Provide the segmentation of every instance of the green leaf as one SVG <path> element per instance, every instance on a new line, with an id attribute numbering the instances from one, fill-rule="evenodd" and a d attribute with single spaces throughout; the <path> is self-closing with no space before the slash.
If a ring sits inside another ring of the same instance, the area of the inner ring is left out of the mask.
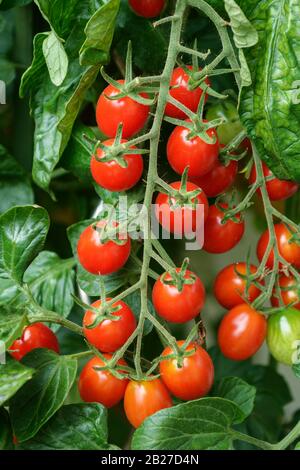
<path id="1" fill-rule="evenodd" d="M 43 42 L 42 48 L 45 59 L 48 69 L 51 81 L 56 86 L 60 86 L 63 82 L 66 76 L 68 69 L 68 57 L 62 44 L 60 40 L 52 30 Z"/>
<path id="2" fill-rule="evenodd" d="M 74 26 L 74 24 L 76 17 L 80 16 L 80 11 L 78 8 L 78 0 L 33 0 L 39 8 L 41 13 L 44 18 L 55 32 L 57 36 L 61 38 L 66 39 Z M 88 12 L 84 12 L 85 16 Z"/>
<path id="3" fill-rule="evenodd" d="M 141 310 L 141 295 L 139 290 L 134 292 L 128 296 L 124 298 L 124 302 L 131 308 L 138 322 Z M 147 335 L 151 332 L 153 328 L 153 324 L 147 319 L 146 318 L 143 334 Z M 156 313 L 152 303 L 149 299 L 147 299 L 149 312 L 154 316 L 156 316 Z"/>
<path id="4" fill-rule="evenodd" d="M 145 186 L 143 182 L 140 183 L 133 188 L 125 192 L 112 192 L 105 189 L 98 185 L 99 184 L 94 183 L 94 188 L 96 192 L 103 202 L 106 204 L 115 206 L 118 212 L 118 203 L 120 197 L 126 197 L 127 204 L 128 210 L 132 204 L 133 205 L 143 201 L 145 194 Z"/>
<path id="5" fill-rule="evenodd" d="M 230 22 L 233 33 L 234 41 L 237 48 L 246 48 L 254 46 L 258 41 L 258 34 L 256 30 L 249 21 L 246 17 L 244 13 L 237 3 L 233 0 L 224 0 L 226 10 L 230 19 Z"/>
<path id="6" fill-rule="evenodd" d="M 0 10 L 4 10 L 13 8 L 19 6 L 23 6 L 28 4 L 32 2 L 32 0 L 2 0 L 0 3 Z"/>
<path id="7" fill-rule="evenodd" d="M 12 83 L 15 78 L 16 74 L 15 65 L 6 59 L 0 57 L 0 79 L 5 82 L 6 86 L 7 86 L 11 83 Z"/>
<path id="8" fill-rule="evenodd" d="M 84 269 L 80 264 L 77 257 L 77 245 L 80 235 L 87 226 L 94 222 L 94 219 L 89 219 L 78 223 L 68 227 L 67 234 L 72 247 L 73 253 L 78 265 L 77 270 L 77 281 L 82 289 L 87 295 L 94 296 L 100 296 L 100 286 L 99 277 L 91 274 Z M 106 295 L 111 294 L 128 283 L 128 273 L 125 268 L 114 274 L 102 277 L 105 283 Z"/>
<path id="9" fill-rule="evenodd" d="M 0 303 L 6 302 L 15 296 L 19 286 L 22 282 L 24 273 L 31 262 L 41 249 L 45 241 L 49 226 L 49 218 L 47 213 L 43 208 L 35 206 L 18 206 L 9 210 L 0 216 L 0 278 L 2 285 L 0 296 Z"/>
<path id="10" fill-rule="evenodd" d="M 292 367 L 292 369 L 294 373 L 297 378 L 300 378 L 300 363 L 296 364 L 295 363 Z"/>
<path id="11" fill-rule="evenodd" d="M 4 408 L 0 408 L 0 450 L 12 450 L 13 448 L 13 436 L 8 413 Z"/>
<path id="12" fill-rule="evenodd" d="M 284 0 L 263 0 L 249 3 L 247 15 L 259 34 L 259 42 L 255 47 L 245 51 L 246 58 L 252 74 L 253 87 L 243 90 L 240 111 L 242 121 L 249 135 L 254 142 L 261 157 L 276 176 L 281 179 L 293 179 L 300 182 L 300 120 L 299 105 L 296 101 L 296 89 L 300 79 L 300 69 L 299 65 L 300 47 L 299 27 L 300 7 L 298 0 L 292 0 L 288 2 Z"/>
<path id="13" fill-rule="evenodd" d="M 193 401 L 162 410 L 148 418 L 144 422 L 134 433 L 131 447 L 135 450 L 220 450 L 232 449 L 232 425 L 241 420 L 241 413 L 239 407 L 232 402 L 221 398 L 204 398 L 199 400 Z"/>
<path id="14" fill-rule="evenodd" d="M 94 149 L 94 145 L 86 140 L 83 136 L 86 135 L 91 138 L 96 138 L 92 130 L 92 129 L 81 124 L 78 124 L 74 126 L 71 137 L 62 157 L 61 162 L 62 167 L 70 171 L 78 178 L 85 183 L 90 184 L 92 180 L 90 168 L 90 160 Z"/>
<path id="15" fill-rule="evenodd" d="M 107 410 L 100 404 L 92 403 L 94 404 L 80 404 L 63 406 L 39 432 L 35 437 L 21 444 L 18 448 L 25 450 L 107 450 L 113 448 L 107 442 L 108 437 L 107 422 Z"/>
<path id="16" fill-rule="evenodd" d="M 33 377 L 34 371 L 32 367 L 27 367 L 19 362 L 7 357 L 7 361 L 6 364 L 0 365 L 0 405 L 3 405 L 8 400 L 15 395 L 18 390 L 27 382 Z"/>
<path id="17" fill-rule="evenodd" d="M 55 413 L 63 404 L 76 377 L 77 367 L 77 361 L 67 356 L 60 356 L 52 351 L 41 349 L 36 349 L 27 354 L 22 363 L 37 370 L 32 380 L 27 383 L 11 400 L 10 411 L 13 429 L 15 434 L 20 442 L 24 441 L 33 437 L 39 430 Z"/>
<path id="18" fill-rule="evenodd" d="M 216 381 L 224 378 L 234 376 L 242 378 L 246 381 L 246 377 L 248 370 L 252 367 L 251 360 L 239 361 L 232 361 L 224 357 L 218 347 L 212 346 L 208 351 L 213 361 L 215 369 L 215 379 Z"/>
<path id="19" fill-rule="evenodd" d="M 244 51 L 241 48 L 239 51 L 239 57 L 241 68 L 240 72 L 241 76 L 241 86 L 243 87 L 247 87 L 251 85 L 252 84 L 252 80 L 250 71 L 245 57 Z"/>
<path id="20" fill-rule="evenodd" d="M 109 0 L 100 7 L 89 20 L 85 28 L 86 39 L 79 52 L 81 65 L 96 65 L 108 62 L 110 46 L 113 38 L 115 23 L 119 8 L 120 0 Z"/>
<path id="21" fill-rule="evenodd" d="M 0 341 L 4 342 L 7 349 L 11 345 L 14 340 L 20 337 L 24 327 L 26 326 L 27 322 L 26 316 L 22 310 L 17 311 L 13 311 L 9 306 L 7 307 L 0 307 Z"/>
<path id="22" fill-rule="evenodd" d="M 29 285 L 30 290 L 38 304 L 47 309 L 56 312 L 64 317 L 68 317 L 73 305 L 73 301 L 75 273 L 73 267 L 75 263 L 73 258 L 63 260 L 55 253 L 47 251 L 42 251 L 31 264 L 24 275 L 24 281 Z M 58 329 L 57 324 L 55 329 Z"/>
<path id="23" fill-rule="evenodd" d="M 300 443 L 299 441 L 296 445 L 294 450 L 300 450 Z"/>
<path id="24" fill-rule="evenodd" d="M 243 380 L 237 377 L 226 377 L 215 384 L 212 393 L 215 396 L 221 397 L 229 400 L 237 404 L 241 410 L 243 414 L 243 419 L 250 415 L 253 409 L 256 392 L 255 387 L 250 385 Z"/>
<path id="25" fill-rule="evenodd" d="M 32 204 L 34 201 L 34 197 L 31 185 L 28 177 L 22 167 L 13 158 L 1 144 L 0 147 L 0 213 L 4 212 L 16 205 L 27 204 Z"/>

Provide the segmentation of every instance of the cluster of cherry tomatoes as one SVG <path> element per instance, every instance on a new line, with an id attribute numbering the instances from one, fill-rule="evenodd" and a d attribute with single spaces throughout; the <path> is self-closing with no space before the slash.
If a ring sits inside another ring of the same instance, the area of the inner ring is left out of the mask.
<path id="1" fill-rule="evenodd" d="M 85 313 L 83 321 L 83 331 L 86 338 L 101 354 L 92 358 L 84 367 L 79 378 L 79 390 L 82 399 L 87 402 L 98 402 L 110 408 L 124 399 L 124 408 L 128 419 L 133 426 L 137 427 L 150 415 L 161 409 L 172 406 L 172 396 L 182 400 L 191 400 L 205 396 L 211 389 L 214 377 L 214 368 L 211 358 L 204 348 L 195 342 L 178 341 L 176 348 L 169 346 L 162 351 L 159 366 L 160 378 L 150 376 L 142 380 L 128 379 L 128 366 L 123 357 L 117 361 L 117 374 L 106 368 L 106 364 L 129 339 L 136 329 L 136 319 L 130 307 L 121 300 L 113 303 L 108 298 L 93 303 Z M 232 219 L 224 219 L 229 205 L 224 202 L 215 202 L 209 206 L 208 199 L 224 193 L 234 182 L 238 169 L 238 163 L 233 159 L 226 165 L 219 160 L 220 148 L 227 143 L 222 137 L 223 128 L 206 130 L 212 141 L 208 143 L 196 135 L 191 138 L 189 128 L 183 124 L 175 127 L 168 140 L 167 147 L 167 158 L 170 165 L 177 174 L 182 175 L 187 172 L 188 180 L 183 188 L 182 180 L 171 183 L 172 194 L 159 193 L 155 203 L 163 208 L 165 217 L 157 216 L 166 229 L 176 234 L 175 213 L 179 211 L 185 221 L 185 211 L 190 211 L 194 231 L 196 215 L 191 208 L 178 207 L 178 201 L 186 200 L 202 204 L 204 208 L 204 250 L 210 253 L 223 253 L 232 249 L 241 239 L 244 233 L 245 225 L 242 215 L 238 214 Z M 136 185 L 142 176 L 144 164 L 142 155 L 137 152 L 126 154 L 121 148 L 128 140 L 143 129 L 150 115 L 150 107 L 127 96 L 110 99 L 121 93 L 117 87 L 110 85 L 101 93 L 96 110 L 98 128 L 110 139 L 103 142 L 91 159 L 91 172 L 95 182 L 110 191 L 126 191 Z M 265 316 L 250 306 L 264 289 L 263 280 L 249 283 L 247 278 L 257 272 L 257 268 L 243 261 L 225 267 L 216 277 L 214 287 L 215 298 L 227 311 L 220 324 L 218 335 L 219 346 L 225 356 L 234 360 L 244 360 L 256 353 L 264 341 L 267 333 L 267 321 Z M 162 274 L 153 286 L 152 296 L 153 304 L 158 315 L 170 323 L 185 323 L 199 316 L 205 303 L 205 289 L 199 277 L 184 266 Z M 86 270 L 95 275 L 106 275 L 117 271 L 124 266 L 130 256 L 131 242 L 128 234 L 119 234 L 117 239 L 103 238 L 108 222 L 102 220 L 87 227 L 80 236 L 77 249 L 79 261 Z M 44 347 L 59 353 L 58 341 L 54 333 L 45 325 L 38 323 L 24 329 L 22 337 L 14 342 L 10 352 L 18 361 L 33 348 Z M 191 111 L 196 113 L 203 91 L 199 86 L 194 88 L 190 86 L 192 70 L 190 66 L 186 68 L 178 67 L 173 71 L 169 94 Z M 290 240 L 294 233 L 286 225 L 279 223 L 274 227 L 279 253 L 286 262 L 299 270 L 300 266 L 300 245 Z M 263 169 L 267 182 L 267 190 L 271 200 L 283 200 L 293 195 L 299 189 L 297 184 L 272 177 L 270 170 L 264 165 Z M 279 281 L 283 302 L 288 306 L 292 301 L 296 309 L 300 309 L 300 300 L 293 275 L 282 274 Z M 139 14 L 146 17 L 158 16 L 164 7 L 165 1 L 129 0 L 131 7 Z M 165 111 L 166 116 L 182 120 L 187 118 L 184 112 L 168 101 Z M 267 230 L 261 237 L 257 246 L 257 258 L 262 261 L 270 237 Z M 115 146 L 120 123 L 122 123 L 122 139 L 117 143 L 122 150 L 111 159 L 107 158 L 110 148 Z M 266 263 L 267 268 L 273 269 L 274 254 L 272 249 Z M 271 302 L 274 307 L 279 305 L 278 297 L 274 291 Z M 250 183 L 254 184 L 257 178 L 254 167 L 250 176 Z M 184 234 L 184 223 L 180 230 Z M 120 87 L 125 83 L 119 80 Z"/>

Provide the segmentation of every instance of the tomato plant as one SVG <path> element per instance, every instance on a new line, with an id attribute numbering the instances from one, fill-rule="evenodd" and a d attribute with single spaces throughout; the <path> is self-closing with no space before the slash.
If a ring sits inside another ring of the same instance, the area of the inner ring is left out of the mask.
<path id="1" fill-rule="evenodd" d="M 134 456 L 136 450 L 172 452 L 208 450 L 293 450 L 300 439 L 299 398 L 300 210 L 300 133 L 297 88 L 299 77 L 299 2 L 228 0 L 118 0 L 92 1 L 4 0 L 0 2 L 0 427 L 0 450 L 52 450 L 101 451 L 101 465 L 114 458 L 123 463 L 123 450 Z M 253 245 L 258 239 L 257 258 Z"/>

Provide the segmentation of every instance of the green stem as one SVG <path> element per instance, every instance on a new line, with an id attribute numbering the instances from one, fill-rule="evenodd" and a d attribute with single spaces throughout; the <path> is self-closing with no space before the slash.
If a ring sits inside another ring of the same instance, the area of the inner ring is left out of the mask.
<path id="1" fill-rule="evenodd" d="M 248 443 L 257 447 L 264 450 L 275 450 L 273 445 L 265 441 L 260 440 L 245 434 L 241 433 L 237 431 L 233 431 L 233 435 L 232 436 L 233 440 L 239 440 Z"/>

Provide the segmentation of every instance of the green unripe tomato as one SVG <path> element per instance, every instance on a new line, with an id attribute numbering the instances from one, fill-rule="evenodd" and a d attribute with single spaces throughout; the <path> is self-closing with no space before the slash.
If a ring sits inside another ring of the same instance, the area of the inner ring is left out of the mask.
<path id="1" fill-rule="evenodd" d="M 296 363 L 300 359 L 299 355 L 300 341 L 300 311 L 293 308 L 289 308 L 269 316 L 268 322 L 267 337 L 267 342 L 270 352 L 277 361 L 289 365 Z"/>
<path id="2" fill-rule="evenodd" d="M 227 99 L 216 104 L 210 106 L 207 111 L 206 115 L 206 119 L 209 121 L 219 118 L 222 118 L 226 121 L 218 127 L 217 130 L 218 137 L 221 144 L 226 145 L 236 137 L 243 129 L 235 103 L 232 101 Z"/>

